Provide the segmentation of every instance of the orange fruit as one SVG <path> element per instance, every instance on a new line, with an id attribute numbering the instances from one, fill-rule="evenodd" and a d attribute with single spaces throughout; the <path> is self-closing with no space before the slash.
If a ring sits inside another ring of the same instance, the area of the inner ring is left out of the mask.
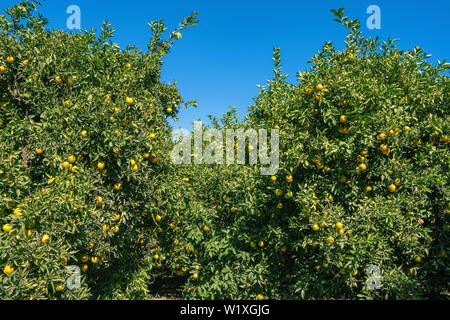
<path id="1" fill-rule="evenodd" d="M 10 265 L 6 265 L 3 270 L 3 271 L 6 275 L 10 275 L 14 270 L 14 267 Z"/>
<path id="2" fill-rule="evenodd" d="M 74 163 L 76 161 L 76 157 L 72 155 L 70 155 L 69 157 L 68 155 L 68 160 L 70 163 Z"/>
<path id="3" fill-rule="evenodd" d="M 130 105 L 134 104 L 135 100 L 134 102 L 134 98 L 130 97 L 126 97 L 126 101 L 125 99 L 126 104 Z"/>
<path id="4" fill-rule="evenodd" d="M 12 226 L 8 224 L 4 224 L 2 228 L 4 230 L 2 231 L 9 232 L 14 228 Z"/>
<path id="5" fill-rule="evenodd" d="M 44 234 L 41 239 L 41 242 L 44 243 L 48 243 L 49 239 L 50 241 L 50 236 L 48 234 Z"/>

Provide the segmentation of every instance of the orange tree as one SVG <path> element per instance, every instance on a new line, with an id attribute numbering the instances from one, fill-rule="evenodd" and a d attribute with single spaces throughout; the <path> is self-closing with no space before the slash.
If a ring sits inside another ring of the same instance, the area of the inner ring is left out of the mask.
<path id="1" fill-rule="evenodd" d="M 232 112 L 225 115 L 221 122 L 213 121 L 217 128 L 280 128 L 280 169 L 275 177 L 261 176 L 256 166 L 207 166 L 185 169 L 190 176 L 197 208 L 188 210 L 190 224 L 184 226 L 183 242 L 196 249 L 191 260 L 200 270 L 187 270 L 196 276 L 190 277 L 184 288 L 184 296 L 193 298 L 282 299 L 399 299 L 438 298 L 448 287 L 449 268 L 447 254 L 449 246 L 448 224 L 450 205 L 448 190 L 449 156 L 448 146 L 450 91 L 448 64 L 439 63 L 435 67 L 427 61 L 428 55 L 418 48 L 405 51 L 397 49 L 392 40 L 382 41 L 361 36 L 358 21 L 347 19 L 341 9 L 334 12 L 336 19 L 349 30 L 345 49 L 339 51 L 330 43 L 326 43 L 320 52 L 313 57 L 311 70 L 298 74 L 299 84 L 289 84 L 282 72 L 279 49 L 274 50 L 275 77 L 262 88 L 243 123 L 237 122 Z"/>
<path id="2" fill-rule="evenodd" d="M 0 215 L 2 229 L 0 233 L 0 297 L 4 299 L 25 299 L 144 298 L 147 293 L 147 284 L 152 266 L 148 263 L 147 244 L 152 242 L 158 232 L 154 217 L 159 213 L 170 214 L 172 207 L 159 197 L 172 183 L 176 184 L 168 156 L 172 147 L 171 130 L 166 121 L 167 117 L 175 117 L 182 100 L 176 87 L 159 80 L 162 60 L 176 39 L 181 38 L 181 31 L 197 23 L 197 13 L 190 15 L 165 39 L 161 38 L 166 29 L 161 19 L 150 24 L 152 31 L 147 54 L 131 46 L 121 50 L 112 40 L 114 30 L 109 23 L 104 23 L 100 34 L 90 31 L 69 34 L 65 32 L 45 29 L 46 19 L 32 13 L 39 2 L 25 0 L 7 10 L 0 18 Z M 66 288 L 68 278 L 67 267 L 72 265 L 81 269 L 81 285 L 79 289 Z"/>

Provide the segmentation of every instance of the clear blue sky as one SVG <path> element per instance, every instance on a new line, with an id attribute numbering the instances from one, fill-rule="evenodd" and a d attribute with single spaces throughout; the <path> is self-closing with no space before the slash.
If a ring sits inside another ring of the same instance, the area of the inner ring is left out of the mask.
<path id="1" fill-rule="evenodd" d="M 173 124 L 175 128 L 182 127 L 192 130 L 191 122 L 201 117 L 205 122 L 208 114 L 219 116 L 231 106 L 236 106 L 240 116 L 244 115 L 258 91 L 256 84 L 263 84 L 272 77 L 273 64 L 271 59 L 273 46 L 281 47 L 284 72 L 290 74 L 290 80 L 295 81 L 295 72 L 309 68 L 307 62 L 321 47 L 327 41 L 332 41 L 336 47 L 341 48 L 346 34 L 344 28 L 334 22 L 330 9 L 345 7 L 347 16 L 360 19 L 365 35 L 399 38 L 398 45 L 405 50 L 417 45 L 433 55 L 431 61 L 449 59 L 450 47 L 449 0 L 409 1 L 377 0 L 326 0 L 320 1 L 248 0 L 168 1 L 160 0 L 156 1 L 56 0 L 47 0 L 39 10 L 50 19 L 50 28 L 66 29 L 66 8 L 73 3 L 81 8 L 81 27 L 89 30 L 92 26 L 98 30 L 103 20 L 109 20 L 116 30 L 116 40 L 123 49 L 128 43 L 135 44 L 144 51 L 151 31 L 146 23 L 156 19 L 165 19 L 170 32 L 183 18 L 194 10 L 199 12 L 199 23 L 197 27 L 182 32 L 183 39 L 177 42 L 165 60 L 163 79 L 170 82 L 176 80 L 185 100 L 198 100 L 199 106 L 180 113 L 180 121 Z M 369 30 L 366 26 L 366 21 L 369 16 L 366 12 L 367 7 L 374 4 L 381 8 L 381 30 Z M 3 9 L 18 0 L 2 0 Z"/>

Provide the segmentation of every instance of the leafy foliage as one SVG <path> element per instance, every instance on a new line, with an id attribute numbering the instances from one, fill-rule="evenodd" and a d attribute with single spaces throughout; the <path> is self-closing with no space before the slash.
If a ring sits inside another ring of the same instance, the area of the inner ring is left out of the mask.
<path id="1" fill-rule="evenodd" d="M 345 49 L 339 51 L 329 42 L 312 58 L 310 71 L 297 73 L 298 84 L 289 83 L 282 69 L 280 48 L 274 48 L 274 76 L 261 89 L 243 122 L 232 108 L 219 119 L 210 116 L 214 129 L 280 128 L 280 168 L 276 176 L 260 176 L 259 165 L 172 165 L 169 156 L 174 144 L 166 117 L 176 117 L 183 101 L 175 85 L 160 81 L 162 60 L 184 29 L 197 24 L 197 12 L 188 17 L 164 41 L 164 20 L 150 22 L 152 33 L 146 54 L 131 46 L 122 50 L 112 41 L 114 30 L 106 21 L 99 35 L 93 30 L 69 34 L 45 29 L 46 19 L 32 13 L 38 2 L 24 0 L 0 17 L 0 216 L 3 225 L 0 234 L 0 297 L 9 299 L 143 299 L 151 297 L 149 286 L 156 278 L 176 277 L 185 299 L 378 299 L 439 298 L 448 288 L 448 265 L 450 197 L 448 193 L 449 137 L 448 107 L 450 86 L 447 62 L 432 65 L 421 48 L 403 51 L 396 48 L 393 40 L 382 41 L 362 36 L 358 21 L 344 16 L 344 9 L 332 10 L 337 21 L 349 30 Z M 67 266 L 81 267 L 81 289 L 66 289 Z M 381 288 L 373 291 L 368 285 L 370 265 L 381 269 Z"/>

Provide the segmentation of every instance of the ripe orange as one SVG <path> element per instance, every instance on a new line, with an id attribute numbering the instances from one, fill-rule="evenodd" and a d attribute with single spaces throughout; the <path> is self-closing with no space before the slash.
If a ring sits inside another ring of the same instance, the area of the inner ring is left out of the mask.
<path id="1" fill-rule="evenodd" d="M 271 181 L 275 182 L 277 180 L 276 176 L 271 176 Z"/>
<path id="2" fill-rule="evenodd" d="M 0 71 L 1 73 L 5 73 L 9 70 L 4 66 L 0 66 Z"/>
<path id="3" fill-rule="evenodd" d="M 134 102 L 134 98 L 130 97 L 127 97 L 125 101 L 126 103 L 126 104 L 130 105 L 134 104 L 135 100 Z"/>
<path id="4" fill-rule="evenodd" d="M 263 300 L 264 298 L 265 297 L 261 294 L 258 294 L 256 298 L 258 300 Z"/>
<path id="5" fill-rule="evenodd" d="M 76 157 L 72 155 L 71 154 L 68 158 L 68 160 L 70 163 L 74 163 L 76 161 Z"/>
<path id="6" fill-rule="evenodd" d="M 35 151 L 37 154 L 42 154 L 43 152 L 43 150 L 39 148 L 36 148 Z"/>
<path id="7" fill-rule="evenodd" d="M 119 191 L 121 188 L 121 183 L 116 183 L 114 186 L 115 190 Z"/>
<path id="8" fill-rule="evenodd" d="M 305 94 L 309 95 L 310 93 L 311 95 L 312 90 L 309 88 L 308 87 L 305 91 Z"/>
<path id="9" fill-rule="evenodd" d="M 263 241 L 259 241 L 258 245 L 259 247 L 263 247 L 264 246 L 264 242 Z"/>
<path id="10" fill-rule="evenodd" d="M 2 228 L 4 230 L 2 231 L 9 232 L 14 228 L 12 226 L 8 224 L 4 224 Z"/>
<path id="11" fill-rule="evenodd" d="M 340 122 L 342 123 L 346 123 L 347 121 L 347 116 L 343 115 L 341 115 L 339 119 Z"/>
<path id="12" fill-rule="evenodd" d="M 203 228 L 204 231 L 209 231 L 209 227 L 205 225 Z"/>
<path id="13" fill-rule="evenodd" d="M 102 162 L 98 162 L 97 167 L 99 170 L 103 170 L 105 166 L 106 165 Z"/>
<path id="14" fill-rule="evenodd" d="M 337 222 L 335 225 L 338 230 L 339 228 L 339 230 L 343 228 L 343 224 L 341 222 Z"/>
<path id="15" fill-rule="evenodd" d="M 316 89 L 317 91 L 321 91 L 323 89 L 323 85 L 321 84 L 317 84 Z"/>
<path id="16" fill-rule="evenodd" d="M 393 184 L 392 184 L 388 186 L 389 191 L 392 193 L 396 191 L 396 186 Z"/>
<path id="17" fill-rule="evenodd" d="M 385 140 L 386 138 L 386 134 L 385 133 L 381 133 L 378 135 L 378 139 L 381 140 Z"/>
<path id="18" fill-rule="evenodd" d="M 314 224 L 312 228 L 313 231 L 318 231 L 319 229 L 319 225 L 315 224 Z"/>
<path id="19" fill-rule="evenodd" d="M 56 75 L 55 80 L 57 83 L 61 83 L 62 81 L 62 80 L 61 76 L 57 76 Z"/>
<path id="20" fill-rule="evenodd" d="M 6 60 L 7 62 L 12 63 L 14 62 L 14 57 L 10 56 L 8 56 Z"/>
<path id="21" fill-rule="evenodd" d="M 286 181 L 289 183 L 290 183 L 294 180 L 293 179 L 292 175 L 287 175 L 286 177 Z"/>

